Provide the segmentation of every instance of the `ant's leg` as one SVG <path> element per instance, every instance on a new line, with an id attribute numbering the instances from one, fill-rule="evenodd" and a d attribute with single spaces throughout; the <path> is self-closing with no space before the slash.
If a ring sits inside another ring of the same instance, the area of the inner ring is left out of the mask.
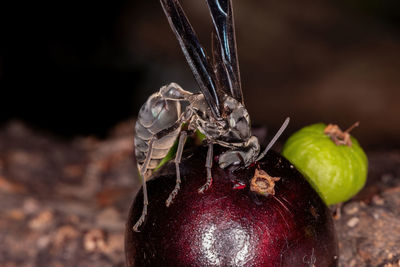
<path id="1" fill-rule="evenodd" d="M 155 138 L 153 137 L 149 142 L 148 148 L 148 152 L 145 160 L 140 171 L 140 175 L 142 176 L 143 182 L 142 180 L 143 186 L 142 184 L 143 198 L 143 207 L 142 214 L 141 216 L 133 227 L 133 230 L 137 232 L 139 227 L 144 221 L 147 214 L 148 199 L 146 181 L 147 178 L 145 174 L 146 174 L 148 165 L 151 159 L 152 154 L 153 150 L 153 143 Z"/>
<path id="2" fill-rule="evenodd" d="M 203 193 L 211 186 L 212 182 L 212 175 L 211 171 L 213 160 L 213 144 L 211 143 L 209 144 L 208 145 L 208 149 L 206 161 L 205 168 L 206 166 L 207 176 L 207 180 L 205 184 L 201 187 L 200 187 L 198 191 L 199 193 Z"/>
<path id="3" fill-rule="evenodd" d="M 179 191 L 181 182 L 179 165 L 181 161 L 182 154 L 184 146 L 187 136 L 187 132 L 183 130 L 180 134 L 177 150 L 175 157 L 176 175 L 176 183 L 175 187 L 171 193 L 166 201 L 166 206 L 169 207 L 172 203 L 178 192 Z"/>

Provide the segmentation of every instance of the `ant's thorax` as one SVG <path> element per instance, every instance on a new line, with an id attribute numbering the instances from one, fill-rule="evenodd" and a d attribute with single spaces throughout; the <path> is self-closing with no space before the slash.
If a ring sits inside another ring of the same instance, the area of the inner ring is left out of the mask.
<path id="1" fill-rule="evenodd" d="M 251 136 L 251 128 L 250 117 L 244 105 L 233 98 L 229 96 L 225 96 L 223 104 L 223 112 L 221 118 L 215 118 L 207 104 L 202 94 L 194 94 L 189 101 L 192 103 L 187 107 L 188 117 L 190 116 L 190 123 L 189 127 L 194 130 L 196 129 L 206 136 L 207 140 L 208 140 L 226 147 L 237 147 L 247 142 Z"/>

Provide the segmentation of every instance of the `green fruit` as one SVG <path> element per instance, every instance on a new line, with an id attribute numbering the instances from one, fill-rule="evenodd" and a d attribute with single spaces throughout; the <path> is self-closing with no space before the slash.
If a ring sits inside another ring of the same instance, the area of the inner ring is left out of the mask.
<path id="1" fill-rule="evenodd" d="M 357 140 L 348 134 L 349 130 L 342 133 L 338 127 L 342 138 L 345 134 L 350 137 L 351 142 L 344 144 L 342 139 L 337 139 L 325 133 L 326 125 L 320 123 L 308 126 L 301 129 L 290 137 L 284 145 L 282 154 L 304 175 L 309 182 L 320 195 L 327 205 L 343 202 L 349 199 L 357 193 L 364 186 L 367 176 L 368 162 L 366 154 L 360 146 Z"/>

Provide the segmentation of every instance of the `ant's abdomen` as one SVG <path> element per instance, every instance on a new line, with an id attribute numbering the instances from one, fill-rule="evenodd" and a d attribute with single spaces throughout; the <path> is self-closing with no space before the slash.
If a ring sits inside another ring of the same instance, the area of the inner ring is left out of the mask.
<path id="1" fill-rule="evenodd" d="M 134 139 L 136 161 L 139 167 L 139 169 L 144 162 L 149 152 L 149 143 L 151 139 L 155 137 L 158 133 L 171 127 L 178 121 L 181 111 L 180 103 L 178 101 L 166 100 L 158 93 L 155 94 L 151 95 L 144 105 L 140 109 L 135 126 L 135 134 Z M 157 167 L 160 161 L 165 157 L 179 135 L 180 127 L 177 128 L 161 138 L 157 139 L 153 142 L 151 157 L 149 165 L 147 169 L 151 170 Z"/>

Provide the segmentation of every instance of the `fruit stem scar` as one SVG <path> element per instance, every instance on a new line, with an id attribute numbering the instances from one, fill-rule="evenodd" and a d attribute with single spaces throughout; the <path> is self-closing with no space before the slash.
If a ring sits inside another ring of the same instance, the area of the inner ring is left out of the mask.
<path id="1" fill-rule="evenodd" d="M 275 182 L 280 180 L 280 177 L 273 177 L 268 174 L 263 170 L 257 168 L 253 177 L 251 180 L 250 186 L 250 190 L 259 194 L 266 195 L 264 196 L 271 195 L 275 195 L 275 189 L 274 191 L 275 183 Z"/>
<path id="2" fill-rule="evenodd" d="M 328 124 L 324 130 L 324 134 L 328 135 L 331 139 L 336 145 L 345 145 L 351 147 L 352 145 L 351 139 L 349 134 L 354 128 L 359 126 L 359 122 L 357 121 L 347 129 L 343 132 L 336 124 Z"/>

